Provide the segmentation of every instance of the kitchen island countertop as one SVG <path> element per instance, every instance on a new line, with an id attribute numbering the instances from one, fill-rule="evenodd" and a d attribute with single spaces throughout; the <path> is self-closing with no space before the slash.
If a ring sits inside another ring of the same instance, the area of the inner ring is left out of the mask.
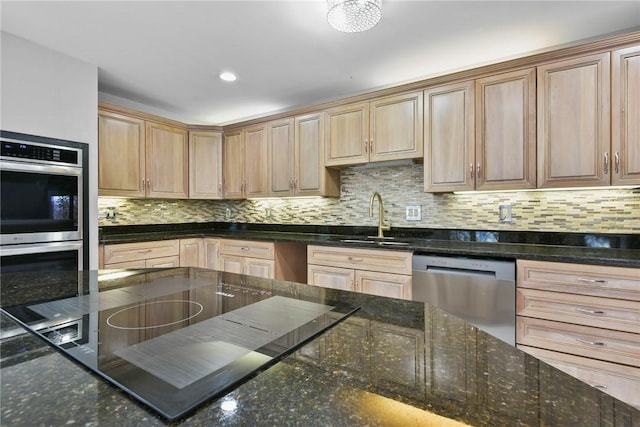
<path id="1" fill-rule="evenodd" d="M 640 410 L 627 405 L 588 385 L 555 369 L 454 317 L 427 304 L 326 289 L 327 298 L 361 307 L 358 312 L 261 373 L 222 396 L 212 399 L 176 423 L 189 426 L 234 425 L 350 425 L 457 425 L 455 421 L 471 425 L 640 425 Z M 166 425 L 157 414 L 88 370 L 47 345 L 38 337 L 22 332 L 13 321 L 2 314 L 1 419 L 2 426 L 43 425 Z M 309 292 L 310 286 L 193 268 L 139 270 L 127 278 L 104 281 L 101 287 L 146 283 L 154 274 L 173 275 L 188 281 L 195 276 L 251 288 L 269 289 L 275 294 L 297 295 Z M 2 276 L 2 306 L 42 300 L 44 296 L 74 286 L 65 275 L 31 273 L 17 278 Z M 83 272 L 80 281 L 98 280 L 96 272 Z"/>

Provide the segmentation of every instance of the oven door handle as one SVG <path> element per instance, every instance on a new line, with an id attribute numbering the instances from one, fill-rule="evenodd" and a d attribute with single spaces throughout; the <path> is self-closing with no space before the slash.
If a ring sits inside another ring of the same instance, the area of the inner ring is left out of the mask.
<path id="1" fill-rule="evenodd" d="M 0 256 L 8 256 L 28 254 L 42 253 L 57 252 L 69 250 L 80 250 L 83 244 L 82 241 L 73 241 L 71 242 L 62 242 L 40 243 L 31 244 L 7 245 L 0 246 Z"/>
<path id="2" fill-rule="evenodd" d="M 44 173 L 60 175 L 65 175 L 82 176 L 82 168 L 80 167 L 57 165 L 47 165 L 16 161 L 2 160 L 0 163 L 0 167 L 3 171 L 22 172 Z"/>

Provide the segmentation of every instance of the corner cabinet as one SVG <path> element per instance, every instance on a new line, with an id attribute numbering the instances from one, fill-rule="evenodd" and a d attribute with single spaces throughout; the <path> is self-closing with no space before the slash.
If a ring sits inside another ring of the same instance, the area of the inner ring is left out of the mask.
<path id="1" fill-rule="evenodd" d="M 611 176 L 611 185 L 640 185 L 640 45 L 627 48 L 618 50 L 612 52 L 612 136 L 613 172 Z"/>
<path id="2" fill-rule="evenodd" d="M 402 299 L 411 299 L 411 287 L 412 279 L 411 274 L 412 253 L 397 251 L 361 249 L 321 246 L 307 246 L 307 283 L 313 285 Z"/>
<path id="3" fill-rule="evenodd" d="M 99 195 L 107 196 L 174 198 L 188 198 L 188 150 L 187 131 L 184 129 L 142 120 L 135 117 L 99 110 L 98 119 L 98 179 Z"/>
<path id="4" fill-rule="evenodd" d="M 439 192 L 481 190 L 499 190 L 536 188 L 536 137 L 535 70 L 531 68 L 433 88 L 425 89 L 425 149 L 424 186 L 425 192 Z"/>
<path id="5" fill-rule="evenodd" d="M 538 187 L 602 186 L 610 183 L 611 158 L 609 153 L 610 141 L 610 53 L 606 52 L 541 65 L 537 67 L 538 139 Z"/>
<path id="6" fill-rule="evenodd" d="M 222 152 L 222 132 L 208 131 L 191 131 L 189 134 L 189 199 L 223 199 L 223 194 L 222 187 L 223 173 L 222 162 L 223 164 Z"/>
<path id="7" fill-rule="evenodd" d="M 326 133 L 327 137 L 326 166 L 346 166 L 371 162 L 418 158 L 423 157 L 423 107 L 422 92 L 414 92 L 381 98 L 368 102 L 351 104 L 333 108 L 327 111 Z"/>

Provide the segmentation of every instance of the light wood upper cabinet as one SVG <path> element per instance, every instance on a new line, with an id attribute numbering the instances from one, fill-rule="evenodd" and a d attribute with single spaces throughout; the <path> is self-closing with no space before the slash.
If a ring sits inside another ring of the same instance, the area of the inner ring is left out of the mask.
<path id="1" fill-rule="evenodd" d="M 267 138 L 266 124 L 255 125 L 244 129 L 245 135 L 245 197 L 265 197 L 269 195 L 268 184 Z"/>
<path id="2" fill-rule="evenodd" d="M 241 199 L 253 197 L 268 197 L 267 131 L 266 124 L 260 124 L 231 132 L 225 133 L 224 146 L 224 199 Z"/>
<path id="3" fill-rule="evenodd" d="M 339 196 L 339 171 L 324 168 L 324 113 L 320 112 L 279 120 L 268 123 L 269 197 L 285 196 Z"/>
<path id="4" fill-rule="evenodd" d="M 208 131 L 191 131 L 189 134 L 189 198 L 194 199 L 221 199 L 223 196 L 222 185 L 223 176 L 222 167 L 222 132 Z"/>
<path id="5" fill-rule="evenodd" d="M 425 191 L 432 192 L 475 190 L 499 190 L 536 188 L 535 69 L 526 69 L 484 77 L 477 80 L 430 88 L 425 91 Z"/>
<path id="6" fill-rule="evenodd" d="M 240 199 L 244 198 L 245 166 L 245 151 L 244 134 L 242 130 L 224 133 L 224 148 L 223 152 L 224 158 L 223 174 L 224 178 L 223 183 L 223 191 L 225 199 Z"/>
<path id="7" fill-rule="evenodd" d="M 537 68 L 538 154 L 538 187 L 594 186 L 609 185 L 612 160 L 609 153 L 610 141 L 610 53 L 601 53 L 541 65 Z"/>
<path id="8" fill-rule="evenodd" d="M 146 192 L 147 197 L 162 198 L 188 198 L 188 134 L 186 130 L 159 124 L 146 122 L 146 169 L 147 173 Z"/>
<path id="9" fill-rule="evenodd" d="M 474 81 L 466 81 L 459 83 L 436 87 L 425 90 L 425 115 L 424 188 L 425 192 L 453 191 L 474 190 L 475 165 L 473 151 L 475 143 L 474 122 Z"/>
<path id="10" fill-rule="evenodd" d="M 267 124 L 268 134 L 269 184 L 269 196 L 291 196 L 295 194 L 294 187 L 294 125 L 293 118 L 287 118 L 285 119 L 272 122 Z"/>
<path id="11" fill-rule="evenodd" d="M 295 195 L 302 196 L 340 196 L 340 172 L 337 170 L 325 168 L 325 115 L 322 111 L 295 117 L 294 124 L 294 185 Z"/>
<path id="12" fill-rule="evenodd" d="M 635 185 L 640 184 L 640 46 L 634 46 L 629 48 L 613 51 L 612 56 L 612 137 L 613 169 L 610 182 L 614 185 Z"/>
<path id="13" fill-rule="evenodd" d="M 326 160 L 326 166 L 342 166 L 366 163 L 369 161 L 368 147 L 369 147 L 369 103 L 358 103 L 333 108 L 327 111 L 326 132 L 327 139 Z"/>
<path id="14" fill-rule="evenodd" d="M 98 182 L 99 196 L 114 196 L 145 197 L 146 174 L 145 169 L 145 121 L 124 115 L 99 110 L 98 117 Z"/>
<path id="15" fill-rule="evenodd" d="M 423 149 L 422 129 L 423 119 L 422 92 L 417 92 L 390 96 L 367 102 L 351 104 L 328 109 L 326 127 L 327 137 L 326 166 L 345 166 L 379 161 L 417 158 L 422 157 Z"/>
<path id="16" fill-rule="evenodd" d="M 370 102 L 370 152 L 369 161 L 372 162 L 423 157 L 423 95 L 421 91 L 382 98 Z"/>
<path id="17" fill-rule="evenodd" d="M 536 188 L 536 100 L 535 69 L 531 68 L 487 77 L 476 80 L 476 106 L 475 189 L 480 190 L 495 190 Z"/>

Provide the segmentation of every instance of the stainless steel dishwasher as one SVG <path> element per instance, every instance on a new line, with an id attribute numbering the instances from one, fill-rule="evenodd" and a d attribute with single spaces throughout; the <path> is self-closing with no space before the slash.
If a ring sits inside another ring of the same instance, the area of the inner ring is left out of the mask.
<path id="1" fill-rule="evenodd" d="M 494 336 L 510 344 L 515 346 L 515 261 L 508 261 L 422 255 L 413 255 L 412 299 L 416 301 L 427 302 L 460 318 Z"/>

